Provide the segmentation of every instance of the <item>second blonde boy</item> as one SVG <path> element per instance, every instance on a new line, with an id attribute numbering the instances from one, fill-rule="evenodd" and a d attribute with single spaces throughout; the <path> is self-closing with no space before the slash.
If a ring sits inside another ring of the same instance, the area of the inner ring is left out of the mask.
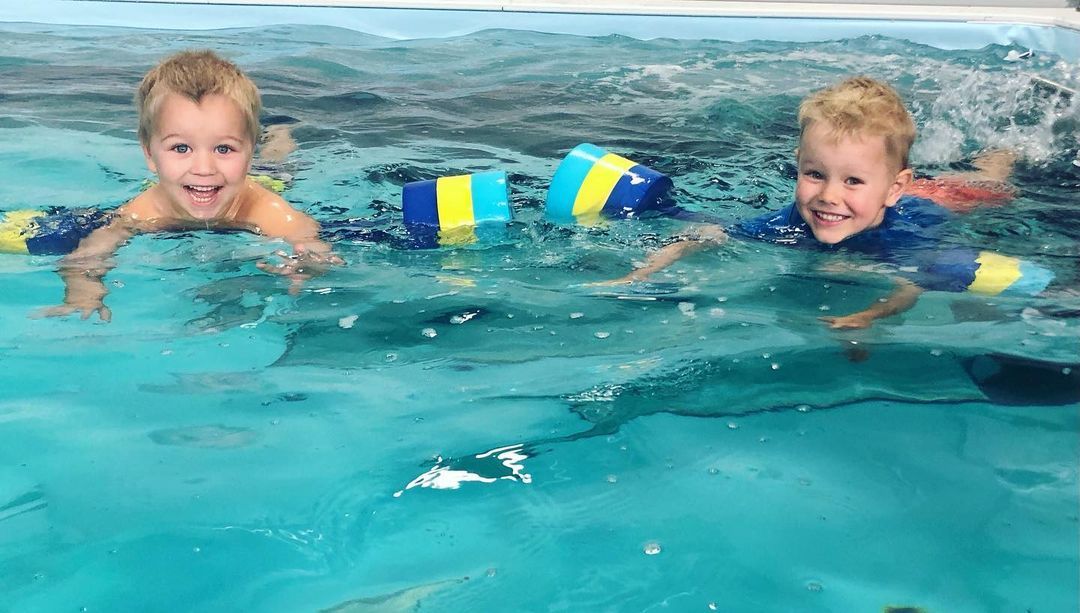
<path id="1" fill-rule="evenodd" d="M 84 319 L 96 312 L 106 322 L 112 313 L 103 303 L 107 291 L 102 279 L 112 267 L 111 256 L 125 241 L 137 234 L 201 229 L 246 231 L 285 240 L 292 246 L 293 254 L 282 254 L 286 263 L 275 267 L 261 261 L 259 268 L 289 277 L 294 281 L 293 292 L 304 279 L 342 261 L 319 236 L 319 223 L 248 177 L 260 133 L 260 98 L 256 85 L 233 64 L 210 51 L 185 51 L 167 58 L 145 75 L 134 98 L 139 116 L 138 135 L 147 166 L 158 177 L 155 184 L 109 215 L 108 222 L 85 237 L 74 251 L 61 260 L 60 273 L 65 283 L 64 304 L 45 310 L 45 315 L 81 314 Z"/>
<path id="2" fill-rule="evenodd" d="M 915 138 L 915 125 L 898 94 L 890 86 L 867 77 L 854 77 L 807 97 L 799 107 L 800 139 L 796 153 L 798 172 L 794 202 L 780 211 L 738 223 L 730 230 L 735 235 L 787 244 L 840 245 L 875 255 L 932 244 L 932 232 L 918 232 L 939 225 L 948 217 L 948 210 L 966 210 L 980 203 L 1000 204 L 1011 199 L 1012 189 L 1005 183 L 1012 169 L 1013 157 L 1001 151 L 975 161 L 979 172 L 928 179 L 914 180 L 908 154 Z M 697 248 L 725 241 L 728 233 L 718 226 L 705 226 L 692 230 L 688 239 L 674 242 L 651 254 L 642 267 L 611 283 L 625 283 L 643 280 Z M 901 312 L 913 306 L 922 290 L 916 281 L 896 277 L 896 288 L 888 297 L 859 312 L 844 316 L 822 318 L 834 328 L 866 328 L 875 320 Z"/>

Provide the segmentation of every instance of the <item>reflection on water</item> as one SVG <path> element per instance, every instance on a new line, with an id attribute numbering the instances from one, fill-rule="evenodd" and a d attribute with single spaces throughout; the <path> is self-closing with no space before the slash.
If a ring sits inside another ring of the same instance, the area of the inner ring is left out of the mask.
<path id="1" fill-rule="evenodd" d="M 399 498 L 405 491 L 416 487 L 436 489 L 459 489 L 464 482 L 494 483 L 499 480 L 508 480 L 528 484 L 532 482 L 532 476 L 526 472 L 523 463 L 529 457 L 522 444 L 516 444 L 465 457 L 445 460 L 440 457 L 432 468 L 414 479 L 401 490 L 393 495 Z"/>

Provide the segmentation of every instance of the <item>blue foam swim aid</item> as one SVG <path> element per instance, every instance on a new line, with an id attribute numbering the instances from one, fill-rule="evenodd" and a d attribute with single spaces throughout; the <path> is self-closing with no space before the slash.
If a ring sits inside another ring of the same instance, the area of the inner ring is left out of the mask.
<path id="1" fill-rule="evenodd" d="M 36 255 L 62 255 L 75 251 L 81 240 L 97 229 L 107 224 L 113 218 L 110 211 L 90 208 L 78 209 L 66 209 L 59 207 L 51 207 L 44 210 L 20 210 L 0 212 L 0 253 L 16 253 Z"/>
<path id="2" fill-rule="evenodd" d="M 641 213 L 658 205 L 672 186 L 672 181 L 661 173 L 588 143 L 583 143 L 571 150 L 560 164 L 553 178 L 547 195 L 546 210 L 548 216 L 557 221 L 576 220 L 585 223 L 593 223 L 603 217 L 623 217 Z"/>
<path id="3" fill-rule="evenodd" d="M 990 251 L 975 252 L 967 249 L 956 249 L 934 254 L 934 260 L 926 265 L 925 280 L 918 277 L 915 281 L 931 289 L 943 289 L 949 291 L 966 291 L 987 295 L 1036 295 L 1046 289 L 1056 276 L 1050 270 L 1027 261 Z"/>
<path id="4" fill-rule="evenodd" d="M 1047 269 L 1023 260 L 989 251 L 982 251 L 976 259 L 978 267 L 973 273 L 974 279 L 967 289 L 972 292 L 994 295 L 1002 293 L 1032 295 L 1042 292 L 1054 278 L 1054 274 Z"/>
<path id="5" fill-rule="evenodd" d="M 406 226 L 413 232 L 422 233 L 436 231 L 438 243 L 443 245 L 471 243 L 476 240 L 475 226 L 489 222 L 509 222 L 512 218 L 512 210 L 509 203 L 507 178 L 505 171 L 490 171 L 475 174 L 443 177 L 433 180 L 412 182 L 405 185 L 402 194 L 403 215 Z"/>

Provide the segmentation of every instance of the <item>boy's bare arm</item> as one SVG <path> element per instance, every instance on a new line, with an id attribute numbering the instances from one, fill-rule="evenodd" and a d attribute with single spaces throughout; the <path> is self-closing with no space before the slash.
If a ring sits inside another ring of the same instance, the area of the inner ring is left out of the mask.
<path id="1" fill-rule="evenodd" d="M 896 285 L 889 295 L 863 310 L 849 315 L 833 317 L 822 317 L 821 321 L 827 322 L 832 329 L 860 329 L 870 327 L 875 320 L 887 317 L 901 313 L 913 307 L 924 289 L 908 280 L 898 277 L 893 279 Z"/>
<path id="2" fill-rule="evenodd" d="M 297 148 L 296 143 L 291 136 L 289 125 L 280 124 L 268 126 L 263 133 L 259 150 L 259 162 L 277 163 L 282 161 Z"/>
<path id="3" fill-rule="evenodd" d="M 612 285 L 625 284 L 645 280 L 651 275 L 671 265 L 683 257 L 707 246 L 721 244 L 728 238 L 726 233 L 719 225 L 705 225 L 694 229 L 686 237 L 665 246 L 649 255 L 644 264 L 622 277 L 613 280 L 597 283 L 597 285 Z"/>
<path id="4" fill-rule="evenodd" d="M 260 233 L 266 236 L 283 239 L 290 243 L 294 253 L 276 252 L 281 261 L 277 264 L 261 261 L 256 265 L 263 271 L 287 277 L 293 281 L 289 293 L 298 293 L 304 282 L 311 278 L 325 273 L 330 266 L 343 265 L 345 260 L 333 252 L 331 245 L 319 238 L 320 225 L 314 218 L 294 208 L 277 195 L 259 187 L 265 193 L 253 212 L 250 220 Z"/>
<path id="5" fill-rule="evenodd" d="M 77 249 L 60 260 L 57 271 L 65 284 L 64 299 L 62 304 L 42 310 L 39 315 L 48 316 L 64 316 L 78 312 L 84 320 L 96 312 L 103 321 L 111 321 L 111 311 L 103 302 L 108 291 L 102 278 L 116 265 L 112 258 L 117 248 L 133 235 L 133 231 L 127 223 L 122 220 L 115 221 L 93 232 L 81 241 Z"/>
<path id="6" fill-rule="evenodd" d="M 333 256 L 331 245 L 319 238 L 320 224 L 309 215 L 294 208 L 279 196 L 260 186 L 251 186 L 260 192 L 260 196 L 253 207 L 247 221 L 258 233 L 271 238 L 279 238 L 289 242 L 297 256 Z"/>
<path id="7" fill-rule="evenodd" d="M 979 170 L 973 174 L 981 180 L 1007 183 L 1012 175 L 1017 156 L 1014 151 L 1004 149 L 987 151 L 975 158 L 971 163 Z"/>

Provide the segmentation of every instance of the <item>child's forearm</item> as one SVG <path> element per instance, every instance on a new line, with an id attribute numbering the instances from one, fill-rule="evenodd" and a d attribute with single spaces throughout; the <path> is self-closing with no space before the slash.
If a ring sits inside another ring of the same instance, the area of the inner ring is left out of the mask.
<path id="1" fill-rule="evenodd" d="M 833 328 L 842 329 L 852 329 L 867 328 L 871 326 L 873 321 L 898 314 L 908 310 L 914 306 L 923 291 L 921 287 L 905 279 L 895 278 L 896 286 L 888 296 L 878 301 L 866 309 L 845 316 L 821 318 Z"/>
<path id="2" fill-rule="evenodd" d="M 863 311 L 873 319 L 879 319 L 891 316 L 907 311 L 915 305 L 923 289 L 910 281 L 900 278 L 894 280 L 896 285 L 892 292 L 886 297 Z"/>
<path id="3" fill-rule="evenodd" d="M 632 282 L 645 280 L 649 276 L 666 268 L 687 255 L 710 245 L 718 245 L 724 242 L 728 235 L 718 226 L 708 226 L 699 229 L 688 237 L 669 244 L 654 252 L 649 255 L 642 266 L 614 282 Z"/>
<path id="4" fill-rule="evenodd" d="M 76 301 L 80 298 L 94 298 L 98 300 L 102 300 L 107 293 L 103 278 L 114 267 L 109 261 L 95 259 L 91 261 L 65 258 L 58 267 L 58 273 L 65 284 L 65 303 Z"/>
<path id="5" fill-rule="evenodd" d="M 677 242 L 666 245 L 648 256 L 642 266 L 634 270 L 623 278 L 629 281 L 640 281 L 670 266 L 683 257 L 706 246 L 699 240 L 683 239 Z"/>
<path id="6" fill-rule="evenodd" d="M 290 133 L 289 125 L 278 124 L 267 127 L 263 134 L 262 143 L 259 149 L 259 159 L 264 162 L 275 163 L 281 162 L 291 153 L 296 150 L 297 145 Z"/>

